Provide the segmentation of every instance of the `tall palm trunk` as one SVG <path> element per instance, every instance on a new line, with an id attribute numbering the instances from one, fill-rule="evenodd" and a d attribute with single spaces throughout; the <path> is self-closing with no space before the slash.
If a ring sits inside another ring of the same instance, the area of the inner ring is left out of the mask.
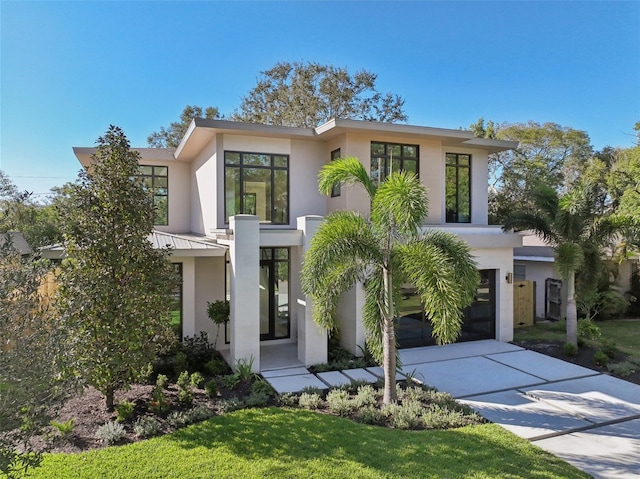
<path id="1" fill-rule="evenodd" d="M 571 344 L 577 347 L 577 309 L 575 293 L 575 272 L 571 271 L 568 275 L 567 280 L 567 296 L 566 319 L 566 342 Z"/>
<path id="2" fill-rule="evenodd" d="M 396 382 L 396 342 L 394 324 L 393 292 L 392 283 L 392 274 L 390 269 L 384 267 L 383 274 L 383 279 L 385 298 L 383 321 L 383 366 L 385 381 L 383 400 L 383 404 L 390 404 L 397 400 Z"/>

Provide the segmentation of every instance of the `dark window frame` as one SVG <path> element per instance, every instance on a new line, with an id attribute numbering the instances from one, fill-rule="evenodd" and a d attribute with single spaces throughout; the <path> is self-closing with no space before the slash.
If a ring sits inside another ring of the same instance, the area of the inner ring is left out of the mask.
<path id="1" fill-rule="evenodd" d="M 243 177 L 245 168 L 269 170 L 271 187 L 270 196 L 270 213 L 271 220 L 260 220 L 261 224 L 286 225 L 290 224 L 290 207 L 291 203 L 290 196 L 290 154 L 250 152 L 233 150 L 224 150 L 224 170 L 223 175 L 224 179 L 223 198 L 224 206 L 225 224 L 229 225 L 229 217 L 231 216 L 227 210 L 227 168 L 236 168 L 239 170 L 240 184 L 240 190 L 238 193 L 242 199 L 240 203 L 240 211 L 234 214 L 245 214 L 244 194 L 244 184 Z M 274 221 L 275 216 L 275 171 L 286 171 L 287 205 L 286 216 L 283 222 L 278 222 Z M 260 155 L 270 157 L 270 166 L 244 164 L 243 158 L 249 155 Z M 275 166 L 275 157 L 282 157 L 286 158 L 286 167 Z M 239 163 L 230 163 L 227 159 L 228 154 L 235 154 L 239 155 Z"/>
<path id="2" fill-rule="evenodd" d="M 143 164 L 140 164 L 140 171 L 139 176 L 142 178 L 151 178 L 154 207 L 156 208 L 156 213 L 154 221 L 154 225 L 161 226 L 169 226 L 169 220 L 169 167 L 167 166 Z M 157 198 L 166 198 L 166 218 L 166 222 L 164 223 L 157 221 L 160 216 L 157 210 L 159 209 L 157 201 Z M 166 178 L 166 194 L 164 195 L 157 193 L 156 178 Z M 160 175 L 155 173 L 157 168 L 165 168 L 167 173 L 166 175 Z M 152 169 L 151 175 L 145 174 L 141 171 L 143 167 Z"/>
<path id="3" fill-rule="evenodd" d="M 400 170 L 405 171 L 405 161 L 415 161 L 416 165 L 415 173 L 419 180 L 420 177 L 420 149 L 418 144 L 410 144 L 390 142 L 378 141 L 373 140 L 370 145 L 370 175 L 373 170 L 372 163 L 374 158 L 383 158 L 383 164 L 381 170 L 385 174 L 379 176 L 378 180 L 381 182 L 388 176 L 389 166 L 389 160 L 400 160 Z M 384 145 L 384 154 L 374 156 L 373 151 L 373 144 L 380 145 Z M 399 146 L 401 153 L 399 156 L 394 156 L 389 154 L 389 146 Z M 404 153 L 405 148 L 415 148 L 415 157 L 406 155 Z"/>
<path id="4" fill-rule="evenodd" d="M 339 197 L 341 194 L 341 184 L 339 183 L 335 183 L 332 188 L 331 193 L 331 197 Z M 335 161 L 337 159 L 341 157 L 341 150 L 342 149 L 338 148 L 330 152 L 331 157 L 331 161 Z"/>
<path id="5" fill-rule="evenodd" d="M 445 155 L 445 223 L 466 224 L 472 222 L 472 154 L 458 153 L 447 152 Z M 464 220 L 459 219 L 461 215 L 460 208 L 461 199 L 460 196 L 460 169 L 467 169 L 468 185 L 468 194 L 467 203 L 469 206 L 468 219 Z M 447 209 L 447 200 L 449 195 L 447 189 L 448 184 L 447 180 L 449 169 L 455 169 L 455 211 L 451 215 Z M 460 157 L 468 157 L 468 164 L 466 165 L 460 163 Z M 449 157 L 455 157 L 455 163 L 448 163 Z"/>

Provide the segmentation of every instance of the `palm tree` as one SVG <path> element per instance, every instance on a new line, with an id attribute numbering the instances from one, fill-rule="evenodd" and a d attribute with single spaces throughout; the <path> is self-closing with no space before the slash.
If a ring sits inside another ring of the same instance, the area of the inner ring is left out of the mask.
<path id="1" fill-rule="evenodd" d="M 439 231 L 430 231 L 421 235 L 420 229 L 428 212 L 426 190 L 413 173 L 393 172 L 378 186 L 371 181 L 364 167 L 357 158 L 349 157 L 334 161 L 324 166 L 319 175 L 319 191 L 328 196 L 336 183 L 350 185 L 359 184 L 365 189 L 371 199 L 371 213 L 368 219 L 354 211 L 335 211 L 326 216 L 314 235 L 302 269 L 302 289 L 312 297 L 314 322 L 329 331 L 337 329 L 335 310 L 341 295 L 360 282 L 364 283 L 366 294 L 362 315 L 369 348 L 373 356 L 383 366 L 385 383 L 383 402 L 388 404 L 396 400 L 396 378 L 397 355 L 395 327 L 394 322 L 402 284 L 409 282 L 415 286 L 433 327 L 433 333 L 439 344 L 453 342 L 459 335 L 462 323 L 462 308 L 471 304 L 479 282 L 479 275 L 468 245 L 451 234 Z"/>
<path id="2" fill-rule="evenodd" d="M 609 243 L 616 231 L 614 223 L 600 213 L 595 205 L 596 196 L 591 185 L 579 183 L 560 198 L 553 188 L 545 186 L 538 187 L 533 191 L 534 210 L 513 212 L 505 219 L 503 230 L 532 230 L 546 242 L 555 248 L 555 262 L 562 279 L 567 284 L 566 342 L 577 347 L 577 313 L 575 280 L 577 270 L 582 269 L 586 276 L 596 277 L 595 271 L 599 268 L 601 247 Z"/>

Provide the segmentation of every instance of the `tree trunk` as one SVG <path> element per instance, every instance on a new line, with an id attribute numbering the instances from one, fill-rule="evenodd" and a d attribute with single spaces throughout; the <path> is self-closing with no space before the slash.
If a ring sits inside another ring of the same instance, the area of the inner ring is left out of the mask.
<path id="1" fill-rule="evenodd" d="M 385 311 L 383 315 L 383 367 L 385 380 L 383 402 L 385 404 L 390 404 L 397 400 L 396 382 L 396 349 L 394 323 L 392 280 L 391 271 L 388 269 L 384 269 L 383 276 L 385 292 Z"/>
<path id="2" fill-rule="evenodd" d="M 566 319 L 566 342 L 577 347 L 577 308 L 575 294 L 575 272 L 571 272 L 568 276 L 567 281 L 567 296 Z"/>
<path id="3" fill-rule="evenodd" d="M 105 394 L 106 398 L 106 406 L 108 411 L 113 411 L 114 409 L 114 392 L 113 388 L 109 387 L 108 387 Z"/>

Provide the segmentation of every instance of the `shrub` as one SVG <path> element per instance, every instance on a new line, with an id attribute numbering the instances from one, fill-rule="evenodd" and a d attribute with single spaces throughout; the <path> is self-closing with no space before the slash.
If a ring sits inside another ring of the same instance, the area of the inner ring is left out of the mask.
<path id="1" fill-rule="evenodd" d="M 357 408 L 362 408 L 366 406 L 373 406 L 377 404 L 378 396 L 376 390 L 371 386 L 367 384 L 359 387 L 355 396 L 353 400 Z"/>
<path id="2" fill-rule="evenodd" d="M 186 412 L 182 411 L 172 411 L 167 418 L 167 424 L 176 429 L 181 428 L 189 424 L 189 418 Z"/>
<path id="3" fill-rule="evenodd" d="M 120 423 L 126 421 L 131 418 L 134 412 L 135 405 L 132 401 L 124 400 L 119 403 L 119 404 L 115 406 L 116 414 L 116 422 Z"/>
<path id="4" fill-rule="evenodd" d="M 147 365 L 142 368 L 141 369 L 139 375 L 140 382 L 146 384 L 150 383 L 150 379 L 152 374 L 153 374 L 153 365 L 152 363 L 148 363 Z"/>
<path id="5" fill-rule="evenodd" d="M 197 371 L 190 375 L 190 383 L 192 387 L 196 388 L 200 388 L 203 382 L 204 382 L 204 378 L 202 374 Z"/>
<path id="6" fill-rule="evenodd" d="M 578 347 L 570 343 L 565 343 L 564 346 L 564 354 L 570 357 L 573 357 L 577 356 L 578 352 Z"/>
<path id="7" fill-rule="evenodd" d="M 362 423 L 366 424 L 375 425 L 383 425 L 386 419 L 386 416 L 384 412 L 378 408 L 374 406 L 366 406 L 357 410 L 355 416 L 355 420 Z"/>
<path id="8" fill-rule="evenodd" d="M 247 407 L 263 407 L 268 405 L 270 396 L 263 392 L 259 391 L 252 391 L 245 401 Z"/>
<path id="9" fill-rule="evenodd" d="M 605 353 L 602 351 L 598 351 L 593 355 L 593 360 L 594 364 L 601 366 L 606 367 L 610 360 L 609 356 Z"/>
<path id="10" fill-rule="evenodd" d="M 229 399 L 220 401 L 217 403 L 216 408 L 219 413 L 222 414 L 234 411 L 240 409 L 244 408 L 244 402 L 236 397 L 234 397 Z"/>
<path id="11" fill-rule="evenodd" d="M 64 439 L 71 435 L 73 431 L 75 424 L 75 418 L 71 418 L 64 422 L 60 422 L 53 420 L 50 421 L 50 425 L 58 432 L 60 438 Z"/>
<path id="12" fill-rule="evenodd" d="M 299 406 L 305 409 L 319 409 L 322 404 L 322 400 L 319 394 L 315 393 L 303 393 L 297 398 Z M 290 404 L 293 406 L 294 404 Z"/>
<path id="13" fill-rule="evenodd" d="M 190 424 L 203 421 L 213 416 L 213 411 L 202 405 L 198 405 L 189 410 L 185 412 L 189 423 Z"/>
<path id="14" fill-rule="evenodd" d="M 223 386 L 228 389 L 234 389 L 240 380 L 238 375 L 234 374 L 229 374 L 231 375 L 226 375 L 219 378 L 219 383 Z"/>
<path id="15" fill-rule="evenodd" d="M 218 393 L 218 387 L 217 383 L 214 379 L 210 379 L 205 385 L 205 390 L 206 394 L 210 397 L 215 397 Z"/>
<path id="16" fill-rule="evenodd" d="M 206 363 L 214 358 L 219 357 L 219 353 L 215 349 L 213 345 L 209 342 L 207 333 L 202 331 L 201 331 L 199 336 L 185 337 L 182 344 L 182 352 L 186 358 L 187 363 L 184 367 L 179 369 L 176 373 L 183 370 L 206 372 L 201 370 Z"/>
<path id="17" fill-rule="evenodd" d="M 188 369 L 188 363 L 186 354 L 183 352 L 177 352 L 174 356 L 172 362 L 173 373 L 177 376 L 182 372 Z"/>
<path id="18" fill-rule="evenodd" d="M 179 390 L 178 393 L 178 401 L 183 404 L 191 404 L 193 400 L 193 393 L 190 376 L 188 371 L 183 371 L 179 376 L 176 384 L 177 384 Z"/>
<path id="19" fill-rule="evenodd" d="M 619 363 L 609 364 L 607 366 L 608 371 L 617 376 L 623 377 L 627 377 L 632 374 L 638 370 L 640 365 L 633 361 L 624 361 Z"/>
<path id="20" fill-rule="evenodd" d="M 161 389 L 166 389 L 168 385 L 168 378 L 166 375 L 160 374 L 157 377 L 156 384 L 156 388 Z"/>
<path id="21" fill-rule="evenodd" d="M 113 422 L 108 422 L 98 427 L 98 428 L 95 434 L 96 438 L 109 445 L 116 444 L 124 438 L 126 433 L 123 425 L 119 423 Z"/>
<path id="22" fill-rule="evenodd" d="M 617 346 L 616 344 L 613 340 L 606 338 L 601 341 L 601 351 L 611 359 L 615 357 L 617 350 Z"/>
<path id="23" fill-rule="evenodd" d="M 213 376 L 219 376 L 227 374 L 230 372 L 230 369 L 226 363 L 223 359 L 218 357 L 210 360 L 204 365 L 205 372 Z"/>
<path id="24" fill-rule="evenodd" d="M 296 407 L 299 403 L 299 398 L 296 394 L 290 393 L 284 393 L 278 396 L 278 405 L 286 407 Z"/>
<path id="25" fill-rule="evenodd" d="M 348 416 L 354 412 L 356 408 L 355 401 L 351 400 L 347 391 L 340 389 L 332 389 L 327 395 L 327 402 L 331 410 L 336 414 L 340 416 Z"/>
<path id="26" fill-rule="evenodd" d="M 160 431 L 160 423 L 153 417 L 142 416 L 138 417 L 134 424 L 133 430 L 137 437 L 142 438 L 146 438 L 151 437 L 157 435 Z"/>
<path id="27" fill-rule="evenodd" d="M 269 397 L 275 396 L 276 393 L 272 386 L 264 379 L 259 379 L 252 384 L 252 393 L 261 393 L 266 395 Z"/>
<path id="28" fill-rule="evenodd" d="M 323 391 L 319 388 L 314 386 L 305 386 L 302 390 L 301 392 L 304 393 L 316 394 L 321 395 Z"/>
<path id="29" fill-rule="evenodd" d="M 601 331 L 599 327 L 590 319 L 583 319 L 578 322 L 578 337 L 582 339 L 594 340 L 598 340 L 601 336 Z"/>
<path id="30" fill-rule="evenodd" d="M 424 410 L 421 404 L 416 401 L 405 401 L 401 404 L 394 403 L 384 406 L 383 410 L 389 419 L 392 426 L 399 429 L 417 429 L 422 423 L 421 417 Z"/>
<path id="31" fill-rule="evenodd" d="M 457 409 L 452 409 L 435 404 L 431 404 L 428 408 L 424 409 L 421 418 L 423 425 L 426 429 L 445 429 L 462 427 L 468 425 L 479 424 L 484 422 L 483 418 L 475 412 L 467 412 Z"/>
<path id="32" fill-rule="evenodd" d="M 238 359 L 234 368 L 235 373 L 241 381 L 246 381 L 254 378 L 255 374 L 253 371 L 254 358 L 252 355 L 248 361 L 243 358 Z"/>

